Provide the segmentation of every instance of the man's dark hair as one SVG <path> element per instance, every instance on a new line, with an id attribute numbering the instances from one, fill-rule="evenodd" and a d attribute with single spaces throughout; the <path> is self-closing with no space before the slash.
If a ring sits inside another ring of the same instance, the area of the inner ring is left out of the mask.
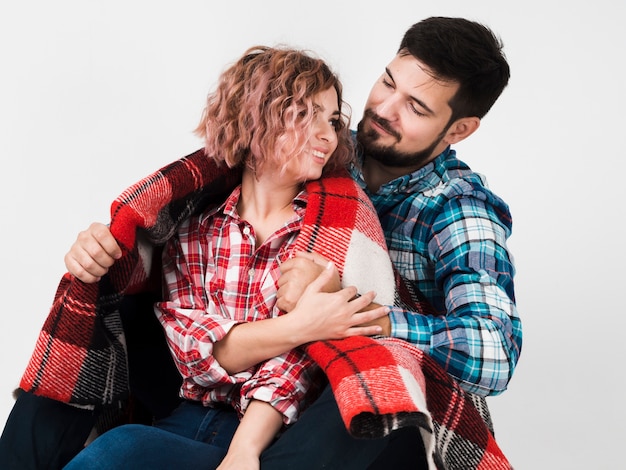
<path id="1" fill-rule="evenodd" d="M 417 23 L 410 27 L 402 39 L 399 50 L 400 55 L 410 54 L 429 68 L 436 79 L 459 82 L 459 89 L 449 103 L 452 109 L 452 117 L 450 122 L 463 117 L 475 116 L 482 118 L 489 110 L 507 85 L 510 75 L 510 69 L 503 51 L 502 41 L 486 26 L 463 18 L 431 17 Z"/>

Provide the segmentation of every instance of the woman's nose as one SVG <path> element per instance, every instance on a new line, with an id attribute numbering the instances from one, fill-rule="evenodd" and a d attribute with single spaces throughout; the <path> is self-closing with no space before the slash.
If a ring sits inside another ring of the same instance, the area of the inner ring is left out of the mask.
<path id="1" fill-rule="evenodd" d="M 321 139 L 327 142 L 334 142 L 337 138 L 335 128 L 333 124 L 329 122 L 325 122 L 317 125 L 317 136 Z"/>

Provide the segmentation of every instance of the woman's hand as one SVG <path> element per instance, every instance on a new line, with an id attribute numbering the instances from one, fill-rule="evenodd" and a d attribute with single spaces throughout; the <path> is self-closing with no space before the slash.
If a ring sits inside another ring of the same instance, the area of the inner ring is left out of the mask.
<path id="1" fill-rule="evenodd" d="M 302 344 L 312 341 L 331 339 L 338 339 L 358 335 L 371 336 L 385 333 L 382 326 L 377 320 L 386 318 L 390 308 L 372 303 L 376 294 L 372 290 L 357 297 L 357 289 L 353 286 L 346 287 L 335 292 L 323 292 L 324 288 L 332 279 L 335 268 L 333 264 L 329 262 L 319 275 L 305 288 L 294 309 L 284 317 L 298 325 L 292 330 L 297 332 L 297 343 Z"/>
<path id="2" fill-rule="evenodd" d="M 245 453 L 241 452 L 237 453 L 233 453 L 229 452 L 225 457 L 216 470 L 260 470 L 260 464 L 259 457 L 250 453 Z"/>

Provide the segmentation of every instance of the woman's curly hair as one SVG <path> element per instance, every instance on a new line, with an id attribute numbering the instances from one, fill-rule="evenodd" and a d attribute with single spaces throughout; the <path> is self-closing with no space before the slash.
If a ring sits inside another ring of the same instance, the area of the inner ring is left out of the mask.
<path id="1" fill-rule="evenodd" d="M 316 95 L 332 87 L 336 90 L 341 117 L 337 126 L 338 146 L 324 170 L 331 170 L 347 164 L 353 157 L 353 150 L 349 127 L 349 107 L 342 99 L 342 84 L 324 61 L 302 51 L 286 48 L 256 46 L 247 50 L 242 57 L 222 73 L 216 90 L 208 95 L 201 121 L 195 133 L 204 139 L 206 154 L 218 162 L 225 162 L 230 168 L 244 163 L 259 174 L 267 160 L 284 167 L 288 159 L 304 151 L 310 136 L 315 112 L 313 99 Z"/>

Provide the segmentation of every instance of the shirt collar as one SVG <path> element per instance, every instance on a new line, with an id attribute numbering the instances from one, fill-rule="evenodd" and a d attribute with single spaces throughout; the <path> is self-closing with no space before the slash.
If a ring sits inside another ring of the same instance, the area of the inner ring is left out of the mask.
<path id="1" fill-rule="evenodd" d="M 447 166 L 447 161 L 451 159 L 456 159 L 456 152 L 449 146 L 434 159 L 422 167 L 411 173 L 403 175 L 382 185 L 375 194 L 384 195 L 401 192 L 414 193 L 438 186 L 442 181 L 446 172 Z M 353 165 L 352 171 L 352 175 L 363 189 L 366 185 L 361 168 L 365 157 L 361 150 L 357 155 L 357 164 Z"/>
<path id="2" fill-rule="evenodd" d="M 239 220 L 239 215 L 237 211 L 237 205 L 241 195 L 241 185 L 238 185 L 231 193 L 224 202 L 205 213 L 201 218 L 201 222 L 205 222 L 210 217 L 220 212 L 229 217 Z M 293 207 L 295 212 L 300 216 L 302 216 L 302 212 L 306 207 L 308 200 L 308 194 L 305 189 L 302 189 L 293 200 Z"/>

